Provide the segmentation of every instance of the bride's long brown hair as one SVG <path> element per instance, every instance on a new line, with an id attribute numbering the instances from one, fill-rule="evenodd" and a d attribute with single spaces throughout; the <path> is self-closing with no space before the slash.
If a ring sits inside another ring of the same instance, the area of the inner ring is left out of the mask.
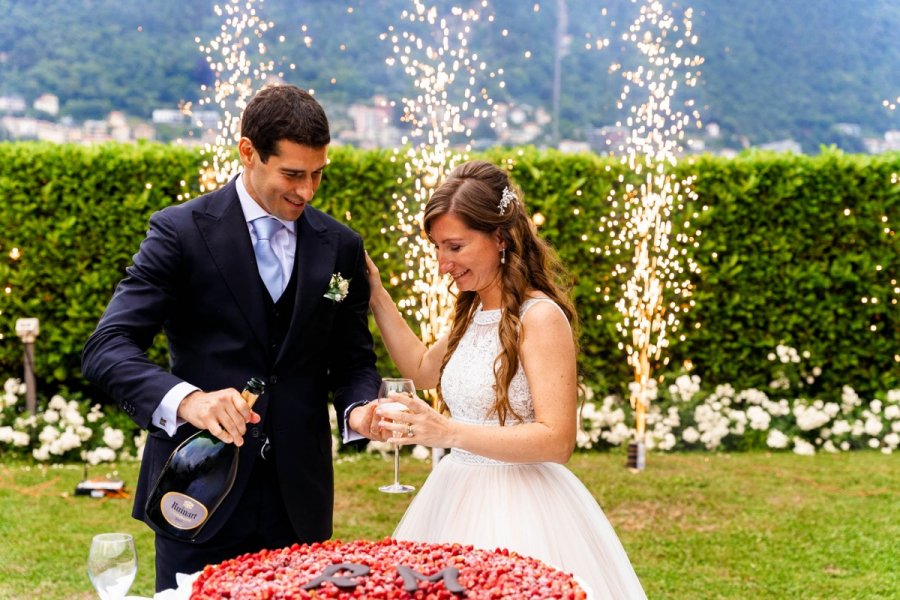
<path id="1" fill-rule="evenodd" d="M 435 220 L 440 216 L 451 214 L 460 219 L 468 228 L 492 235 L 498 231 L 505 245 L 505 264 L 500 264 L 501 316 L 499 331 L 501 350 L 494 364 L 496 399 L 490 414 L 496 414 L 502 426 L 510 414 L 521 422 L 521 417 L 511 407 L 508 396 L 509 385 L 519 366 L 520 309 L 530 290 L 538 291 L 550 298 L 563 310 L 572 328 L 573 338 L 577 341 L 577 317 L 570 297 L 571 281 L 556 253 L 538 234 L 535 226 L 525 211 L 522 192 L 510 180 L 506 172 L 492 164 L 482 161 L 471 161 L 456 167 L 433 194 L 426 206 L 424 214 L 424 228 L 429 237 Z M 477 292 L 464 290 L 457 296 L 453 320 L 448 340 L 448 349 L 441 366 L 441 375 L 479 306 Z M 500 205 L 505 188 L 515 194 L 516 200 L 508 203 L 501 214 Z M 439 379 L 437 390 L 444 409 Z"/>

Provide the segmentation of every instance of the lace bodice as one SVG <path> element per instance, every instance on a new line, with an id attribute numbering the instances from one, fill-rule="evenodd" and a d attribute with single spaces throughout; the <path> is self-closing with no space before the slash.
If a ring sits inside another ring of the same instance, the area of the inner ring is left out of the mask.
<path id="1" fill-rule="evenodd" d="M 455 352 L 446 365 L 441 381 L 443 398 L 449 408 L 453 420 L 477 424 L 500 426 L 496 415 L 487 416 L 495 401 L 494 363 L 501 350 L 499 334 L 500 309 L 486 311 L 479 309 L 475 314 L 468 328 L 463 335 Z M 534 409 L 531 392 L 521 362 L 510 384 L 508 397 L 513 411 L 526 422 L 534 422 Z M 527 310 L 537 302 L 553 302 L 547 298 L 532 298 L 523 302 L 519 316 L 523 318 Z M 515 422 L 514 417 L 508 417 L 506 423 Z M 453 450 L 454 454 L 468 454 L 458 450 Z"/>
<path id="2" fill-rule="evenodd" d="M 478 309 L 443 372 L 441 384 L 443 398 L 449 409 L 453 420 L 482 425 L 500 426 L 496 415 L 487 416 L 495 402 L 495 390 L 494 363 L 501 350 L 499 334 L 500 309 L 486 310 Z M 520 361 L 518 368 L 510 383 L 508 395 L 510 404 L 514 412 L 522 418 L 522 422 L 529 423 L 534 421 L 534 409 L 532 395 Z M 452 452 L 458 459 L 478 463 L 495 463 L 499 462 L 453 448 Z M 521 319 L 536 302 L 554 302 L 547 298 L 530 298 L 523 303 L 520 310 Z M 506 418 L 508 424 L 518 422 L 510 416 Z"/>

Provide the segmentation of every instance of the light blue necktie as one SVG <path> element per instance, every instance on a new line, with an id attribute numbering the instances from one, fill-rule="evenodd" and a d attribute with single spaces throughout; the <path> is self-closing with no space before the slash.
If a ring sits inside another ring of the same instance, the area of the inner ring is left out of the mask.
<path id="1" fill-rule="evenodd" d="M 254 245 L 254 249 L 260 274 L 273 300 L 277 301 L 283 291 L 283 276 L 281 264 L 271 244 L 271 240 L 278 231 L 285 226 L 279 221 L 271 217 L 260 217 L 250 222 L 257 239 Z"/>

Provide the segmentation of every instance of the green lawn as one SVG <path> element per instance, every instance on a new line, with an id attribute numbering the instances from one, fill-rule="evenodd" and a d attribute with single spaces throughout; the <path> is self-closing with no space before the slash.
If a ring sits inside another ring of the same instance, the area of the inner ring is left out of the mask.
<path id="1" fill-rule="evenodd" d="M 806 598 L 839 599 L 900 598 L 900 457 L 868 452 L 803 457 L 790 454 L 650 454 L 646 471 L 635 475 L 624 469 L 624 453 L 575 455 L 569 466 L 595 494 L 621 539 L 650 598 Z M 107 531 L 126 531 L 135 534 L 141 567 L 131 594 L 153 595 L 153 540 L 148 528 L 130 518 L 131 500 L 78 498 L 71 494 L 82 475 L 81 467 L 31 467 L 18 463 L 0 464 L 0 598 L 95 599 L 84 566 L 91 535 Z M 409 497 L 380 494 L 375 488 L 391 479 L 391 463 L 369 455 L 337 464 L 336 539 L 379 538 L 389 535 L 408 503 Z M 402 480 L 419 486 L 426 476 L 430 465 L 406 459 L 403 464 Z M 137 465 L 119 464 L 118 474 L 133 490 Z M 92 476 L 114 472 L 108 465 L 91 469 Z"/>

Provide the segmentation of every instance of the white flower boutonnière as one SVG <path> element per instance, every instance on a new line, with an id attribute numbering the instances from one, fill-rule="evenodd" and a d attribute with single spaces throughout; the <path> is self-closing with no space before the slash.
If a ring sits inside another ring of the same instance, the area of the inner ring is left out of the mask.
<path id="1" fill-rule="evenodd" d="M 350 279 L 343 278 L 339 272 L 332 275 L 329 285 L 324 297 L 336 302 L 340 302 L 347 296 L 349 289 Z"/>

